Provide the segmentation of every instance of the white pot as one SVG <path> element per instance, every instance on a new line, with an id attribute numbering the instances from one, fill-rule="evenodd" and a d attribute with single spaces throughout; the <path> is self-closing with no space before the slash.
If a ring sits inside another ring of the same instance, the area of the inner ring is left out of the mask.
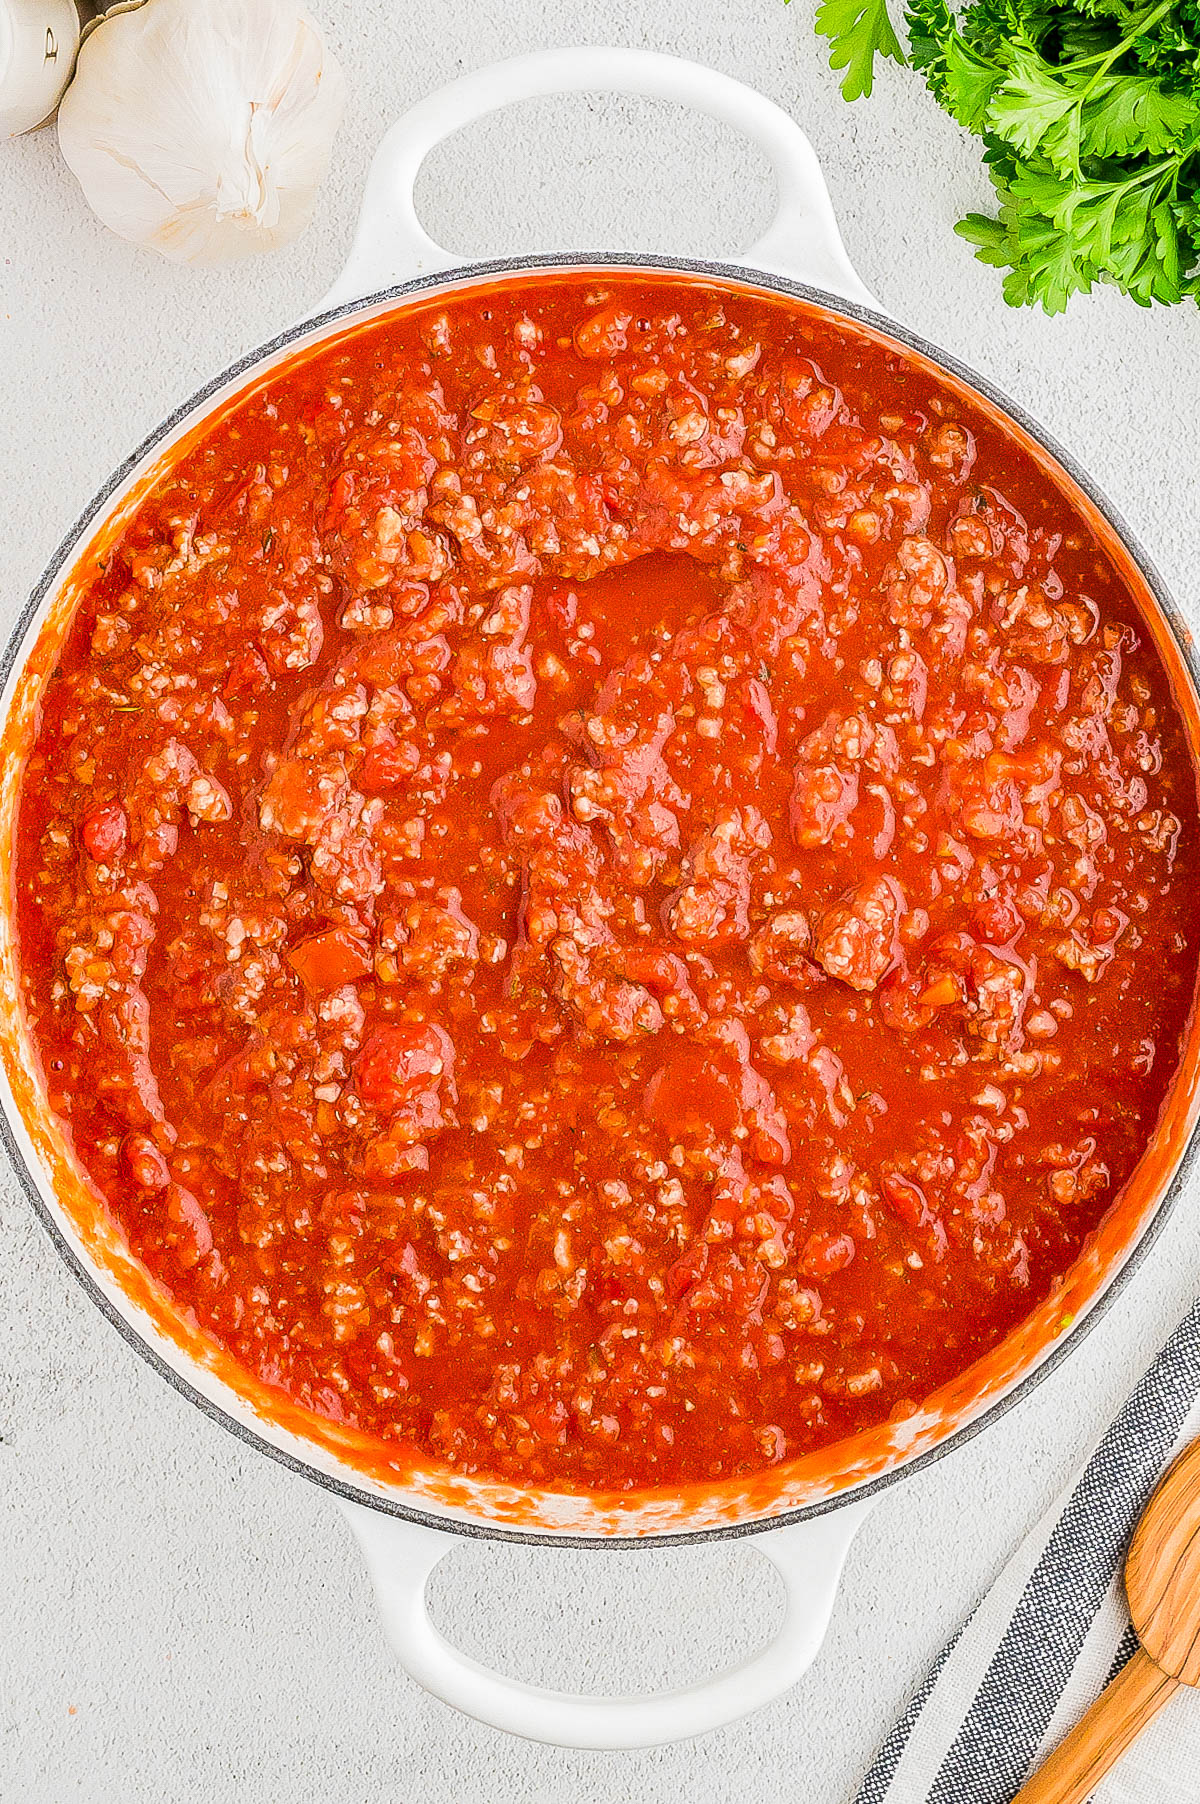
<path id="1" fill-rule="evenodd" d="M 1198 1112 L 1195 1034 L 1152 1144 L 1126 1190 L 1055 1293 L 987 1359 L 945 1387 L 904 1424 L 883 1424 L 835 1447 L 747 1480 L 606 1497 L 559 1495 L 460 1475 L 427 1462 L 387 1463 L 365 1438 L 282 1402 L 178 1318 L 119 1237 L 47 1106 L 18 1005 L 11 908 L 0 906 L 0 1130 L 33 1204 L 77 1277 L 125 1337 L 176 1387 L 242 1439 L 325 1487 L 341 1501 L 370 1565 L 387 1631 L 406 1670 L 440 1697 L 494 1726 L 559 1745 L 626 1749 L 698 1734 L 733 1720 L 791 1687 L 818 1650 L 848 1545 L 878 1489 L 970 1436 L 1063 1357 L 1160 1224 Z M 320 310 L 217 378 L 160 427 L 116 473 L 65 539 L 27 608 L 6 654 L 3 707 L 8 755 L 0 763 L 0 898 L 12 896 L 13 813 L 39 699 L 91 561 L 115 538 L 164 469 L 222 413 L 292 360 L 416 299 L 551 268 L 647 268 L 701 284 L 794 296 L 796 307 L 852 317 L 864 335 L 917 358 L 990 410 L 1081 509 L 1138 596 L 1197 746 L 1200 710 L 1185 651 L 1160 582 L 1095 489 L 1030 421 L 979 378 L 885 319 L 848 262 L 814 152 L 798 125 L 768 100 L 720 73 L 652 52 L 588 48 L 538 52 L 468 75 L 420 103 L 388 132 L 375 157 L 349 262 Z M 760 242 L 723 265 L 641 255 L 534 257 L 462 268 L 422 230 L 413 206 L 414 179 L 431 147 L 477 117 L 535 95 L 599 89 L 664 98 L 695 107 L 746 132 L 770 157 L 779 190 L 775 219 Z M 425 1580 L 458 1534 L 611 1547 L 744 1535 L 780 1571 L 788 1593 L 785 1620 L 772 1643 L 739 1668 L 677 1693 L 628 1699 L 569 1696 L 521 1684 L 487 1670 L 447 1645 L 424 1608 Z"/>

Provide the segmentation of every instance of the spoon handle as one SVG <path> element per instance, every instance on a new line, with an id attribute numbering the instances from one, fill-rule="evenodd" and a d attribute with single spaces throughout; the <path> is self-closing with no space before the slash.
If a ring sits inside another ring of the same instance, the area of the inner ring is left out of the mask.
<path id="1" fill-rule="evenodd" d="M 1160 1670 L 1140 1646 L 1068 1735 L 1014 1798 L 1011 1804 L 1083 1804 L 1102 1777 L 1133 1742 L 1179 1686 L 1180 1681 Z"/>

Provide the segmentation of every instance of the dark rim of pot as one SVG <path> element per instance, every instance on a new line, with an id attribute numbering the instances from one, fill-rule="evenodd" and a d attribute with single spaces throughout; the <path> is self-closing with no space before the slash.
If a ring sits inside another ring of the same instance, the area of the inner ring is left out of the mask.
<path id="1" fill-rule="evenodd" d="M 872 328 L 962 381 L 1032 437 L 1099 510 L 1133 559 L 1166 620 L 1198 692 L 1200 688 L 1200 658 L 1160 576 L 1119 513 L 1096 484 L 1054 437 L 992 382 L 917 333 L 864 306 L 790 278 L 737 265 L 648 254 L 571 252 L 491 260 L 421 275 L 307 318 L 242 356 L 173 411 L 110 476 L 62 540 L 23 609 L 0 660 L 0 685 L 7 684 L 29 625 L 83 537 L 144 458 L 182 422 L 229 385 L 293 343 L 356 314 L 431 291 L 473 287 L 481 278 L 528 275 L 572 269 L 623 269 L 705 277 L 805 301 L 832 314 Z M 479 1520 L 457 1520 L 373 1492 L 324 1472 L 275 1444 L 202 1394 L 161 1356 L 100 1288 L 90 1268 L 67 1239 L 43 1199 L 4 1112 L 0 1110 L 0 1137 L 28 1200 L 69 1270 L 121 1336 L 174 1389 L 243 1443 L 343 1499 L 430 1528 L 467 1537 L 576 1548 L 673 1546 L 740 1537 L 801 1522 L 868 1498 L 961 1447 L 1018 1404 L 1055 1371 L 1103 1315 L 1156 1240 L 1200 1148 L 1200 1135 L 1193 1129 L 1170 1178 L 1134 1246 L 1075 1323 L 1009 1389 L 933 1447 L 835 1495 L 774 1516 L 703 1529 L 644 1534 L 572 1533 L 518 1529 Z"/>

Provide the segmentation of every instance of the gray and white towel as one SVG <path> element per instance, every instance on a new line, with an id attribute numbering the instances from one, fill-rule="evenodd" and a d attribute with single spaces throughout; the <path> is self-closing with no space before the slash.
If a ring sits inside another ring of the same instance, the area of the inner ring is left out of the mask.
<path id="1" fill-rule="evenodd" d="M 957 1635 L 948 1643 L 870 1768 L 854 1804 L 1008 1804 L 1034 1766 L 1064 1735 L 1136 1647 L 1122 1583 L 1123 1561 L 1133 1527 L 1165 1466 L 1180 1447 L 1200 1433 L 1200 1309 L 1197 1302 L 1151 1365 L 1071 1486 L 1029 1535 Z M 1177 1695 L 1094 1794 L 1094 1804 L 1200 1804 L 1200 1695 Z"/>

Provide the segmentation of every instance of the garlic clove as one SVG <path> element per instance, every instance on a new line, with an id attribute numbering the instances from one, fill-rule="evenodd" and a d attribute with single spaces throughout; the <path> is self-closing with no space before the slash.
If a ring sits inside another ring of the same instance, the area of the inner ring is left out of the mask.
<path id="1" fill-rule="evenodd" d="M 80 16 L 75 0 L 0 0 L 0 139 L 32 131 L 50 119 L 70 78 L 80 38 Z"/>
<path id="2" fill-rule="evenodd" d="M 346 84 L 307 9 L 289 0 L 148 0 L 141 8 L 102 21 L 81 48 L 77 73 L 59 108 L 59 136 L 63 154 L 97 216 L 117 234 L 178 261 L 216 263 L 284 244 L 307 226 L 344 106 Z"/>

